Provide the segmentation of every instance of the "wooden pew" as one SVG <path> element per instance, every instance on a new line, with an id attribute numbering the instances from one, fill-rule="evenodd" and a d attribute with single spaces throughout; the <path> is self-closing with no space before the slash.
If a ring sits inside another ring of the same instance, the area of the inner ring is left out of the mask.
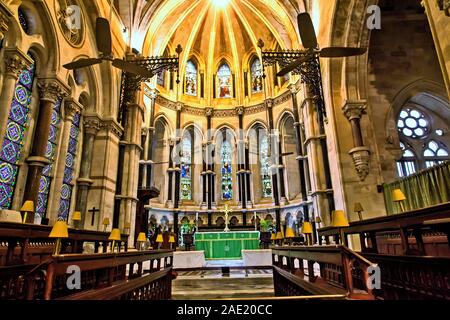
<path id="1" fill-rule="evenodd" d="M 330 295 L 337 295 L 351 299 L 358 299 L 371 300 L 375 298 L 371 288 L 367 287 L 367 280 L 369 277 L 369 267 L 376 266 L 363 257 L 343 246 L 317 246 L 288 247 L 272 247 L 272 253 L 275 295 L 280 296 Z M 306 270 L 304 267 L 304 262 L 306 262 Z"/>
<path id="2" fill-rule="evenodd" d="M 401 247 L 401 254 L 406 255 L 431 255 L 430 251 L 435 255 L 450 256 L 449 244 L 450 234 L 450 203 L 445 203 L 439 205 L 398 214 L 351 222 L 349 227 L 343 229 L 345 235 L 344 244 L 347 244 L 348 239 L 348 235 L 356 234 L 360 236 L 361 252 L 366 253 L 380 253 L 388 254 L 393 252 L 383 251 L 384 247 L 395 242 L 395 238 L 399 239 L 399 244 Z M 331 244 L 330 238 L 334 238 L 338 242 L 339 232 L 339 228 L 326 227 L 318 230 L 319 240 L 319 244 L 322 244 L 324 238 L 326 244 Z"/>
<path id="3" fill-rule="evenodd" d="M 52 254 L 54 245 L 54 239 L 49 239 L 48 236 L 52 228 L 51 226 L 18 223 L 0 222 L 0 266 L 26 264 L 39 264 Z M 108 241 L 109 233 L 96 231 L 69 228 L 69 238 L 62 240 L 62 253 L 83 253 L 83 246 L 85 242 L 94 242 L 95 252 L 106 252 Z M 123 251 L 127 250 L 128 235 L 122 235 Z"/>
<path id="4" fill-rule="evenodd" d="M 36 266 L 29 265 L 0 267 L 0 299 L 41 300 L 63 299 L 68 300 L 91 299 L 136 299 L 140 300 L 151 299 L 169 299 L 171 294 L 173 251 L 169 250 L 153 250 L 149 251 L 138 251 L 115 253 L 83 254 L 69 254 L 52 256 L 43 263 Z M 79 270 L 80 288 L 69 288 L 71 277 L 74 270 Z M 21 268 L 21 275 L 17 276 Z"/>

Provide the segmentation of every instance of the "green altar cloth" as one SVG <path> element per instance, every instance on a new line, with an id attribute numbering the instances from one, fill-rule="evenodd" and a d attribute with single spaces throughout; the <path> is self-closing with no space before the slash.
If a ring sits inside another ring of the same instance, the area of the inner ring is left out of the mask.
<path id="1" fill-rule="evenodd" d="M 241 231 L 239 232 L 199 232 L 195 233 L 195 246 L 196 250 L 204 250 L 206 259 L 241 259 L 242 255 L 241 250 L 253 250 L 259 248 L 259 231 Z"/>

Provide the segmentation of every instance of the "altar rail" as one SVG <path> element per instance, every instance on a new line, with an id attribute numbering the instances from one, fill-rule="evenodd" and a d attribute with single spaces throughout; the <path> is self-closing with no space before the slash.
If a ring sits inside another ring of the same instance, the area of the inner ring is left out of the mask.
<path id="1" fill-rule="evenodd" d="M 0 267 L 0 299 L 34 300 L 39 299 L 49 300 L 58 299 L 74 300 L 83 299 L 169 299 L 171 295 L 171 287 L 173 255 L 173 250 L 153 250 L 116 253 L 92 254 L 73 254 L 53 256 L 43 263 L 36 266 L 29 265 Z M 70 289 L 67 284 L 69 278 L 73 273 L 72 267 L 79 270 L 81 284 L 79 289 Z"/>
<path id="2" fill-rule="evenodd" d="M 413 255 L 435 255 L 450 256 L 449 244 L 450 234 L 450 203 L 445 203 L 437 206 L 411 211 L 400 214 L 385 216 L 359 221 L 350 222 L 350 227 L 343 228 L 344 238 L 344 244 L 348 244 L 348 235 L 358 234 L 362 253 L 377 253 Z M 339 229 L 332 227 L 326 227 L 318 230 L 319 240 L 319 244 L 322 244 L 324 238 L 326 244 L 331 244 L 330 237 L 334 237 L 337 243 L 339 235 Z M 401 241 L 401 252 L 392 252 L 387 251 L 386 238 L 392 238 L 397 236 Z M 432 236 L 434 241 L 424 241 L 424 237 Z M 414 247 L 411 246 L 410 239 L 412 235 L 415 239 Z M 380 246 L 378 241 L 384 241 Z"/>
<path id="3" fill-rule="evenodd" d="M 50 226 L 16 223 L 0 222 L 0 266 L 26 264 L 38 264 L 42 262 L 52 254 L 54 246 L 54 239 L 47 238 L 53 228 Z M 94 246 L 93 252 L 106 252 L 108 241 L 109 233 L 105 232 L 86 230 L 82 230 L 69 228 L 69 238 L 62 240 L 62 253 L 82 253 L 84 243 L 88 242 L 92 242 Z M 127 251 L 128 235 L 122 235 L 122 241 L 121 251 Z"/>
<path id="4" fill-rule="evenodd" d="M 367 280 L 369 276 L 368 268 L 376 265 L 344 246 L 334 246 L 308 247 L 272 247 L 272 252 L 275 294 L 277 296 L 333 295 L 345 295 L 351 299 L 364 299 L 371 300 L 375 298 L 371 288 L 367 288 Z M 307 265 L 305 273 L 304 261 Z"/>

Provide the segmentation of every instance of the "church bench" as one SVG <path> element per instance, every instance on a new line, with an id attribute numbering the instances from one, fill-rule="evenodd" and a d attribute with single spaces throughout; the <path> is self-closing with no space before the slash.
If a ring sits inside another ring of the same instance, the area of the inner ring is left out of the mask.
<path id="1" fill-rule="evenodd" d="M 139 279 L 145 273 L 153 274 L 155 272 L 168 269 L 172 267 L 172 261 L 173 251 L 169 250 L 136 251 L 116 253 L 92 254 L 72 254 L 52 256 L 44 265 L 29 274 L 30 283 L 29 285 L 26 299 L 30 300 L 35 299 L 43 299 L 48 300 L 61 298 L 88 290 L 95 290 L 119 285 L 123 281 L 134 279 Z M 76 289 L 72 290 L 68 288 L 67 281 L 72 274 L 68 270 L 74 266 L 80 270 L 80 290 Z M 34 275 L 44 269 L 46 275 L 45 279 L 36 279 Z M 151 267 L 144 271 L 143 263 L 150 262 Z M 44 284 L 43 290 L 35 290 L 42 287 L 42 280 Z M 155 267 L 155 261 L 159 261 Z"/>
<path id="2" fill-rule="evenodd" d="M 54 244 L 54 240 L 47 238 L 52 228 L 51 226 L 4 222 L 0 222 L 0 265 L 29 264 L 39 263 L 50 257 L 53 251 Z M 83 249 L 84 243 L 94 243 L 94 252 L 106 252 L 108 242 L 109 232 L 104 232 L 69 228 L 69 237 L 66 239 L 62 239 L 62 253 L 82 253 Z M 128 235 L 122 235 L 123 251 L 127 250 Z"/>
<path id="3" fill-rule="evenodd" d="M 446 219 L 450 218 L 450 203 L 446 203 L 438 205 L 415 210 L 398 214 L 351 222 L 349 227 L 343 229 L 344 235 L 344 244 L 347 244 L 348 235 L 359 235 L 362 253 L 391 253 L 385 251 L 389 244 L 388 238 L 400 238 L 401 254 L 408 255 L 430 255 L 429 251 L 433 252 L 439 250 L 436 255 L 441 255 L 450 256 L 449 244 L 450 230 L 450 222 Z M 325 227 L 318 230 L 319 240 L 319 244 L 322 244 L 324 238 L 326 244 L 331 243 L 330 237 L 334 238 L 337 242 L 339 235 L 339 229 L 332 227 Z M 414 247 L 412 247 L 411 238 L 415 238 Z"/>
<path id="4" fill-rule="evenodd" d="M 272 261 L 274 273 L 274 280 L 275 294 L 278 296 L 303 296 L 308 294 L 313 295 L 346 294 L 349 299 L 374 299 L 375 297 L 371 288 L 367 288 L 367 280 L 369 277 L 369 268 L 377 266 L 368 260 L 344 246 L 338 246 L 326 246 L 272 247 Z M 307 266 L 305 271 L 305 262 Z"/>

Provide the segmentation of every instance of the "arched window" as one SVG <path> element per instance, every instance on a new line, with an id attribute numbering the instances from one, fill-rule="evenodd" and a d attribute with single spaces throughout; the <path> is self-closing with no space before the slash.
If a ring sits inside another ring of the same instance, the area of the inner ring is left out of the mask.
<path id="1" fill-rule="evenodd" d="M 190 59 L 187 63 L 186 67 L 185 84 L 185 94 L 193 96 L 197 96 L 197 67 L 195 63 L 191 60 Z"/>
<path id="2" fill-rule="evenodd" d="M 23 149 L 24 139 L 26 131 L 28 127 L 29 108 L 31 100 L 33 83 L 35 72 L 35 65 L 34 63 L 26 70 L 22 71 L 16 83 L 14 95 L 6 127 L 6 131 L 0 153 L 0 208 L 5 209 L 10 209 L 16 182 L 19 167 L 18 166 Z"/>
<path id="3" fill-rule="evenodd" d="M 270 169 L 269 154 L 269 139 L 267 135 L 263 135 L 260 140 L 260 152 L 259 157 L 260 155 L 261 172 L 262 190 L 262 194 L 263 198 L 267 198 L 272 196 L 272 185 Z"/>
<path id="4" fill-rule="evenodd" d="M 448 132 L 448 125 L 432 112 L 428 112 L 423 108 L 409 102 L 400 112 L 397 120 L 397 124 L 400 140 L 400 146 L 403 152 L 401 159 L 397 161 L 397 169 L 399 177 L 404 177 L 415 173 L 420 170 L 428 168 L 441 163 L 449 158 L 449 151 L 443 141 L 448 140 L 445 133 Z"/>
<path id="5" fill-rule="evenodd" d="M 58 212 L 58 220 L 67 220 L 69 214 L 72 195 L 73 190 L 73 186 L 72 182 L 74 177 L 75 166 L 79 135 L 80 127 L 81 115 L 78 113 L 76 113 L 73 118 L 70 130 L 69 143 L 66 156 L 65 162 L 65 166 L 63 178 L 63 183 L 61 189 L 61 195 L 60 204 Z"/>
<path id="6" fill-rule="evenodd" d="M 223 141 L 220 152 L 221 158 L 221 186 L 222 200 L 230 200 L 233 198 L 232 183 L 232 147 L 229 141 Z"/>
<path id="7" fill-rule="evenodd" d="M 29 19 L 26 12 L 20 7 L 19 6 L 18 12 L 18 16 L 20 25 L 23 31 L 27 34 L 31 33 L 30 32 L 30 26 Z"/>
<path id="8" fill-rule="evenodd" d="M 263 81 L 262 80 L 262 67 L 259 59 L 258 58 L 254 58 L 252 63 L 251 66 L 251 73 L 252 93 L 257 93 L 262 92 L 263 87 L 262 86 Z"/>
<path id="9" fill-rule="evenodd" d="M 231 98 L 232 96 L 232 78 L 231 71 L 227 63 L 223 63 L 219 66 L 217 74 L 218 90 L 218 97 L 221 98 Z"/>
<path id="10" fill-rule="evenodd" d="M 181 200 L 192 200 L 192 145 L 193 147 L 192 138 L 192 134 L 188 131 L 185 135 L 182 141 L 182 145 L 181 168 Z"/>
<path id="11" fill-rule="evenodd" d="M 58 132 L 60 127 L 61 119 L 61 104 L 62 102 L 60 98 L 55 104 L 54 108 L 52 112 L 50 128 L 48 142 L 47 140 L 46 157 L 51 162 L 44 167 L 40 181 L 40 184 L 36 209 L 36 213 L 41 217 L 44 217 L 46 215 L 48 200 L 52 178 L 54 165 L 54 161 L 56 157 Z"/>

